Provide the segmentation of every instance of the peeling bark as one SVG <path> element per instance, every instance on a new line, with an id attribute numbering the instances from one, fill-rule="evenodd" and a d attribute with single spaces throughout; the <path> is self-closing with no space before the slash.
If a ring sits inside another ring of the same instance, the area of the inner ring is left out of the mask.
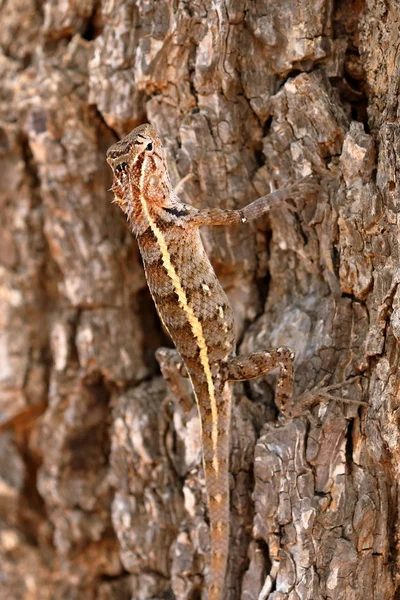
<path id="1" fill-rule="evenodd" d="M 153 352 L 167 342 L 147 290 L 136 244 L 120 212 L 111 203 L 111 175 L 104 161 L 106 148 L 140 122 L 151 121 L 165 142 L 173 184 L 190 174 L 179 195 L 192 205 L 238 208 L 272 189 L 313 172 L 321 182 L 320 195 L 297 203 L 296 214 L 280 208 L 252 227 L 204 231 L 205 244 L 237 318 L 238 351 L 243 353 L 285 344 L 296 350 L 296 396 L 328 376 L 331 384 L 361 376 L 337 392 L 345 399 L 365 401 L 365 407 L 339 402 L 319 402 L 289 422 L 277 415 L 273 402 L 274 375 L 235 388 L 231 466 L 232 539 L 225 600 L 373 600 L 399 597 L 398 507 L 399 463 L 400 342 L 399 197 L 399 7 L 379 0 L 340 2 L 154 1 L 20 1 L 0 3 L 0 204 L 1 208 L 0 271 L 0 597 L 18 599 L 201 599 L 209 545 L 196 409 L 185 382 L 165 382 L 157 370 Z"/>

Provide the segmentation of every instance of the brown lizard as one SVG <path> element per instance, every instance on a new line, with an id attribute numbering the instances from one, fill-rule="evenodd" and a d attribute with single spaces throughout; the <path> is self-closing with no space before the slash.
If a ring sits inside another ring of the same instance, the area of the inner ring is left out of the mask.
<path id="1" fill-rule="evenodd" d="M 113 171 L 114 177 L 112 189 L 116 202 L 126 214 L 138 242 L 150 291 L 161 319 L 182 358 L 192 385 L 200 417 L 203 459 L 210 522 L 211 552 L 208 593 L 208 600 L 220 600 L 223 594 L 229 542 L 229 450 L 231 403 L 232 395 L 230 382 L 253 379 L 279 367 L 275 399 L 282 412 L 292 398 L 294 353 L 285 347 L 244 356 L 234 356 L 235 340 L 233 311 L 204 250 L 199 231 L 200 226 L 231 225 L 245 223 L 259 217 L 291 197 L 309 191 L 309 183 L 301 181 L 262 197 L 239 210 L 208 209 L 200 210 L 179 200 L 172 187 L 161 141 L 153 127 L 147 123 L 135 129 L 127 136 L 110 147 L 107 153 L 107 160 Z"/>

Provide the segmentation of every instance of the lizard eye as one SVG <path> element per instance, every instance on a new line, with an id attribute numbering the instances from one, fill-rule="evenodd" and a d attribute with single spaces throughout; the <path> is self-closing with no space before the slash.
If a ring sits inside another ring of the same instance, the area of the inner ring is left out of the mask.
<path id="1" fill-rule="evenodd" d="M 152 152 L 153 148 L 153 143 L 151 142 L 149 142 L 146 147 L 146 149 L 148 152 Z"/>

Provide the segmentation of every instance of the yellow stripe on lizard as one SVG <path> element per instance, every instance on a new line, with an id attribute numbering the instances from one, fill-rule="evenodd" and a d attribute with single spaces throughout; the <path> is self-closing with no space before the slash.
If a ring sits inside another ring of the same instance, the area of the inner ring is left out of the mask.
<path id="1" fill-rule="evenodd" d="M 182 286 L 178 275 L 172 262 L 165 239 L 162 232 L 157 225 L 149 212 L 147 204 L 143 194 L 145 169 L 145 164 L 143 164 L 140 180 L 140 201 L 145 215 L 152 231 L 158 242 L 161 253 L 163 264 L 172 282 L 179 301 L 186 315 L 199 348 L 200 361 L 206 377 L 207 384 L 211 407 L 212 419 L 212 440 L 214 452 L 213 461 L 214 470 L 218 473 L 219 467 L 216 452 L 218 445 L 218 413 L 214 385 L 208 355 L 207 347 L 203 331 L 202 326 L 188 302 L 187 296 Z M 146 161 L 147 157 L 143 159 Z"/>

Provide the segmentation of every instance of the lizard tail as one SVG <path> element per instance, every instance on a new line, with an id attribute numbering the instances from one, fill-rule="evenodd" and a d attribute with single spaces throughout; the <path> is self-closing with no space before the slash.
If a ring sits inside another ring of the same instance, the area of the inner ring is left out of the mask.
<path id="1" fill-rule="evenodd" d="M 208 500 L 211 545 L 208 587 L 208 600 L 222 600 L 224 596 L 226 571 L 229 551 L 229 525 L 230 521 L 229 502 L 229 440 L 231 408 L 231 395 L 230 384 L 225 384 L 224 389 L 215 397 L 217 420 L 211 406 L 212 401 L 201 383 L 192 380 L 193 386 L 196 391 L 196 398 L 201 399 L 198 405 L 201 420 L 203 461 L 206 489 Z"/>
<path id="2" fill-rule="evenodd" d="M 225 579 L 229 549 L 229 482 L 228 477 L 222 477 L 217 487 L 220 489 L 225 488 L 225 491 L 209 497 L 209 512 L 210 526 L 211 548 L 209 577 L 208 594 L 208 600 L 222 600 L 225 587 L 224 583 Z M 209 487 L 213 490 L 214 486 L 212 483 Z"/>

